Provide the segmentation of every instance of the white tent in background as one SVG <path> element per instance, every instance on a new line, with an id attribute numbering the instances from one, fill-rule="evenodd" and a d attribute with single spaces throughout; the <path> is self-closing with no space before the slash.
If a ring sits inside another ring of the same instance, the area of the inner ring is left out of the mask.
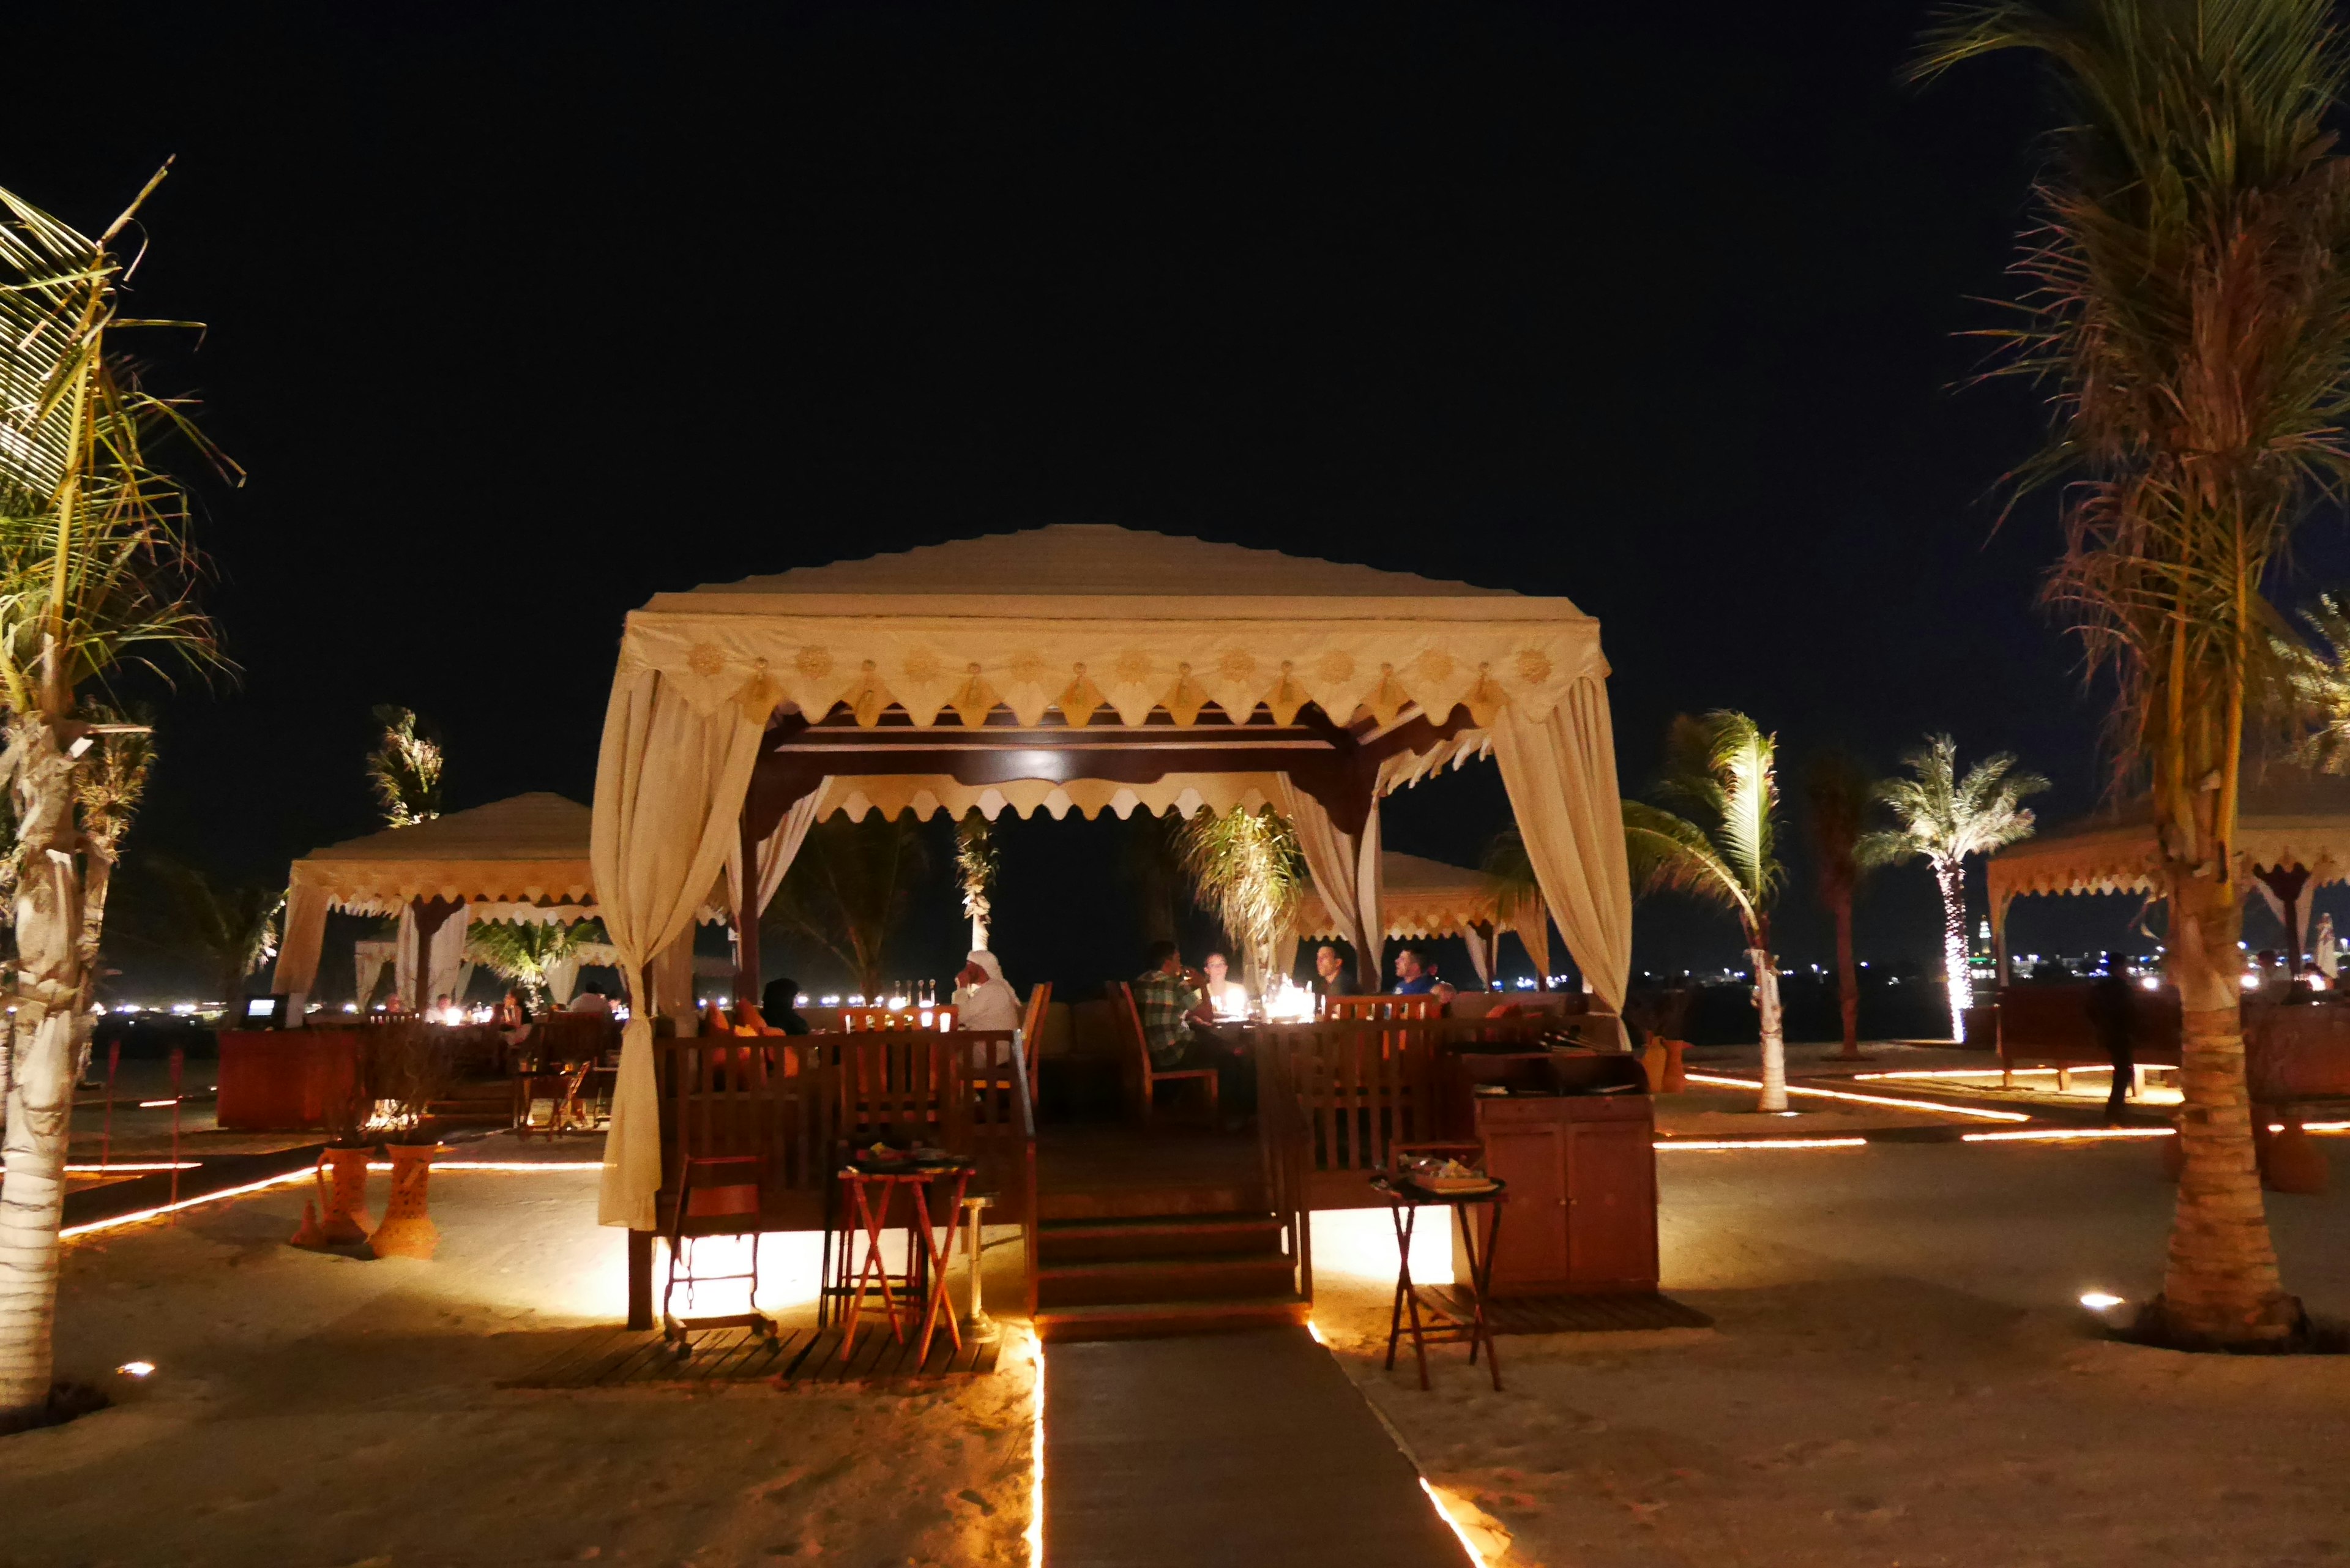
<path id="1" fill-rule="evenodd" d="M 599 1206 L 603 1221 L 650 1231 L 661 1176 L 650 1011 L 691 1002 L 653 971 L 658 959 L 690 947 L 694 911 L 723 875 L 747 939 L 813 821 L 836 812 L 1128 813 L 1275 805 L 1292 818 L 1333 924 L 1362 953 L 1384 926 L 1378 798 L 1431 770 L 1490 753 L 1497 760 L 1546 904 L 1602 1005 L 1619 1006 L 1629 971 L 1631 912 L 1599 626 L 1569 602 L 1118 527 L 1062 524 L 660 596 L 628 618 L 602 739 L 591 852 L 602 918 L 632 994 Z"/>
<path id="2" fill-rule="evenodd" d="M 400 925 L 392 955 L 400 993 L 417 1008 L 441 994 L 460 995 L 472 970 L 464 960 L 468 927 L 476 920 L 571 921 L 596 914 L 589 854 L 590 810 L 558 794 L 539 791 L 320 848 L 293 863 L 287 893 L 285 936 L 272 987 L 293 997 L 288 1012 L 296 1021 L 315 985 L 329 910 L 398 918 Z M 369 991 L 384 960 L 380 954 L 360 953 L 361 982 Z"/>
<path id="3" fill-rule="evenodd" d="M 1480 871 L 1390 850 L 1380 855 L 1382 939 L 1422 939 L 1456 935 L 1463 939 L 1481 985 L 1491 985 L 1500 932 L 1515 930 L 1545 983 L 1549 967 L 1548 913 L 1539 901 L 1508 920 L 1501 917 L 1493 878 Z M 1309 887 L 1301 899 L 1297 918 L 1276 955 L 1278 973 L 1293 974 L 1300 944 L 1345 937 L 1348 934 L 1317 888 Z"/>

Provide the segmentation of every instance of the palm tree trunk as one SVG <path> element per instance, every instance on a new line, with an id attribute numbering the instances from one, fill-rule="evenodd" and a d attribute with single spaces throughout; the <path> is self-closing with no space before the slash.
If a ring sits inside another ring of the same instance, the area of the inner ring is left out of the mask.
<path id="1" fill-rule="evenodd" d="M 1962 1041 L 1965 1009 L 1971 1003 L 1971 979 L 1968 958 L 1962 864 L 1957 860 L 1935 860 L 1934 870 L 1942 898 L 1944 914 L 1944 962 L 1952 1040 Z"/>
<path id="2" fill-rule="evenodd" d="M 2240 908 L 2230 885 L 2174 861 L 2168 867 L 2171 942 L 2168 966 L 2180 991 L 2183 1012 L 2179 1141 L 2183 1161 L 2161 1298 L 2154 1305 L 2154 1321 L 2173 1343 L 2240 1345 L 2272 1343 L 2288 1336 L 2299 1316 L 2299 1303 L 2285 1293 L 2265 1217 L 2247 1089 L 2241 1009 Z"/>
<path id="3" fill-rule="evenodd" d="M 1857 987 L 1852 933 L 1852 900 L 1848 891 L 1836 900 L 1833 911 L 1835 920 L 1842 1034 L 1841 1059 L 1860 1060 L 1857 1037 Z"/>
<path id="4" fill-rule="evenodd" d="M 82 968 L 82 979 L 75 1013 L 73 1057 L 73 1075 L 77 1084 L 87 1076 L 95 1017 L 93 1010 L 95 983 L 99 974 L 98 958 L 102 940 L 105 911 L 114 858 L 109 846 L 94 839 L 87 841 L 78 954 Z"/>
<path id="5" fill-rule="evenodd" d="M 53 1376 L 53 1334 L 59 1260 L 59 1229 L 71 1106 L 76 1011 L 81 990 L 80 916 L 71 767 L 49 725 L 36 720 L 19 726 L 16 742 L 23 749 L 15 784 L 25 866 L 16 898 L 18 977 L 5 1115 L 5 1181 L 0 1183 L 0 1417 L 38 1407 L 47 1398 Z"/>
<path id="6" fill-rule="evenodd" d="M 1766 1113 L 1785 1111 L 1788 1106 L 1783 1017 L 1775 964 L 1766 947 L 1750 948 L 1748 955 L 1754 975 L 1756 1002 L 1760 1015 L 1762 1085 L 1757 1109 Z"/>

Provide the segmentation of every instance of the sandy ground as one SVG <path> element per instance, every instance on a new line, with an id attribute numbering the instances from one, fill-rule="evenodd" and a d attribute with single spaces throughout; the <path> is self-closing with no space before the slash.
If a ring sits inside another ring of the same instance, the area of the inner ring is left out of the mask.
<path id="1" fill-rule="evenodd" d="M 68 1427 L 0 1439 L 0 1563 L 53 1568 L 103 1564 L 456 1564 L 589 1561 L 716 1566 L 799 1559 L 852 1565 L 1020 1563 L 1029 1511 L 1032 1366 L 1017 1327 L 998 1374 L 930 1395 L 853 1388 L 567 1393 L 498 1390 L 493 1384 L 546 1362 L 581 1324 L 614 1321 L 625 1278 L 621 1235 L 592 1225 L 593 1174 L 451 1174 L 434 1179 L 432 1204 L 445 1240 L 434 1262 L 355 1261 L 286 1248 L 302 1200 L 299 1188 L 186 1211 L 177 1226 L 152 1225 L 70 1244 L 60 1314 L 59 1371 L 105 1382 L 120 1405 Z M 159 1367 L 143 1384 L 107 1370 L 136 1357 Z M 1016 1265 L 1017 1247 L 991 1249 L 991 1272 Z"/>
<path id="2" fill-rule="evenodd" d="M 2350 1560 L 2350 1358 L 2261 1360 L 2185 1356 L 2095 1340 L 2076 1301 L 2090 1288 L 2139 1299 L 2158 1288 L 2171 1193 L 2144 1147 L 1997 1147 L 1940 1144 L 1825 1151 L 1678 1156 L 1662 1162 L 1665 1286 L 1717 1318 L 1716 1329 L 1657 1334 L 1503 1338 L 1503 1395 L 1454 1348 L 1436 1355 L 1434 1392 L 1419 1391 L 1407 1355 L 1394 1375 L 1381 1371 L 1388 1282 L 1323 1278 L 1316 1324 L 1430 1474 L 1498 1526 L 1513 1568 L 1699 1563 L 1907 1564 L 2324 1563 Z M 2269 1199 L 2288 1282 L 2320 1314 L 2350 1317 L 2350 1140 L 2326 1140 L 2334 1195 Z"/>

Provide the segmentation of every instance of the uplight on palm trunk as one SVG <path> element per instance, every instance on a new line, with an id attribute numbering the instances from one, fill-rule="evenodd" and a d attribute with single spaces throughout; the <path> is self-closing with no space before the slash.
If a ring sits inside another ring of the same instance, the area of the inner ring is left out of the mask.
<path id="1" fill-rule="evenodd" d="M 1622 807 L 1630 877 L 1637 890 L 1682 892 L 1719 905 L 1737 916 L 1752 973 L 1761 1038 L 1762 1078 L 1759 1109 L 1774 1112 L 1787 1109 L 1783 1017 L 1767 910 L 1783 882 L 1783 868 L 1776 855 L 1775 740 L 1743 714 L 1723 711 L 1676 719 L 1668 733 L 1666 766 L 1654 792 L 1664 805 L 1626 800 Z"/>
<path id="2" fill-rule="evenodd" d="M 21 873 L 14 891 L 17 966 L 5 1049 L 0 1049 L 0 1098 L 5 1098 L 5 1205 L 0 1205 L 0 1418 L 42 1405 L 50 1390 L 64 1174 L 80 1018 L 86 1002 L 93 873 L 110 862 L 110 846 L 93 847 L 89 830 L 124 802 L 87 784 L 116 762 L 91 741 L 123 727 L 100 720 L 91 708 L 112 670 L 172 656 L 218 665 L 213 628 L 191 597 L 195 561 L 183 535 L 184 493 L 147 459 L 148 440 L 161 429 L 192 433 L 183 408 L 147 393 L 126 365 L 109 353 L 124 265 L 110 247 L 161 173 L 122 216 L 93 241 L 1 190 L 0 211 L 0 697 L 9 742 L 0 764 L 16 812 Z"/>
<path id="3" fill-rule="evenodd" d="M 2255 1166 L 2240 1008 L 2241 857 L 2236 846 L 2244 731 L 2290 693 L 2290 668 L 2274 651 L 2286 625 L 2262 591 L 2315 499 L 2350 484 L 2350 169 L 2334 135 L 2345 74 L 2331 0 L 2090 0 L 2060 12 L 2010 2 L 1964 9 L 1934 34 L 1916 68 L 1928 77 L 1978 56 L 2019 48 L 2043 56 L 2064 100 L 2018 276 L 2008 369 L 2052 389 L 2052 439 L 2019 481 L 2063 480 L 2066 546 L 2045 592 L 2085 638 L 2092 674 L 2109 681 L 2121 771 L 2150 784 L 2169 930 L 2165 966 L 2182 1001 L 2182 1171 L 2161 1297 L 2148 1304 L 2145 1326 L 2183 1345 L 2252 1346 L 2289 1338 L 2301 1314 L 2282 1286 Z"/>

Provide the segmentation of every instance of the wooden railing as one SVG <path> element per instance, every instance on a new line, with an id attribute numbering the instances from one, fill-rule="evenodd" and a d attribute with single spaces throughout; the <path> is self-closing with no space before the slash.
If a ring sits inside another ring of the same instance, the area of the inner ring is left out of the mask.
<path id="1" fill-rule="evenodd" d="M 831 1035 L 704 1036 L 656 1039 L 664 1178 L 657 1212 L 666 1215 L 685 1158 L 745 1154 L 761 1159 L 760 1229 L 804 1231 L 824 1228 L 832 1178 L 847 1151 L 876 1142 L 926 1142 L 978 1161 L 971 1190 L 994 1194 L 998 1220 L 1026 1225 L 1034 1210 L 1035 1125 L 1022 1061 L 1010 1033 L 932 1030 Z"/>
<path id="2" fill-rule="evenodd" d="M 1284 1118 L 1291 1149 L 1292 1200 L 1303 1210 L 1375 1206 L 1384 1200 L 1369 1187 L 1372 1174 L 1388 1164 L 1393 1145 L 1444 1141 L 1464 1135 L 1468 1087 L 1455 1052 L 1482 1044 L 1503 1053 L 1523 1048 L 1539 1026 L 1527 1021 L 1440 1020 L 1331 1021 L 1257 1033 L 1260 1057 L 1278 1063 L 1278 1078 L 1268 1086 L 1279 1100 L 1260 1100 L 1260 1121 L 1269 1128 Z"/>

